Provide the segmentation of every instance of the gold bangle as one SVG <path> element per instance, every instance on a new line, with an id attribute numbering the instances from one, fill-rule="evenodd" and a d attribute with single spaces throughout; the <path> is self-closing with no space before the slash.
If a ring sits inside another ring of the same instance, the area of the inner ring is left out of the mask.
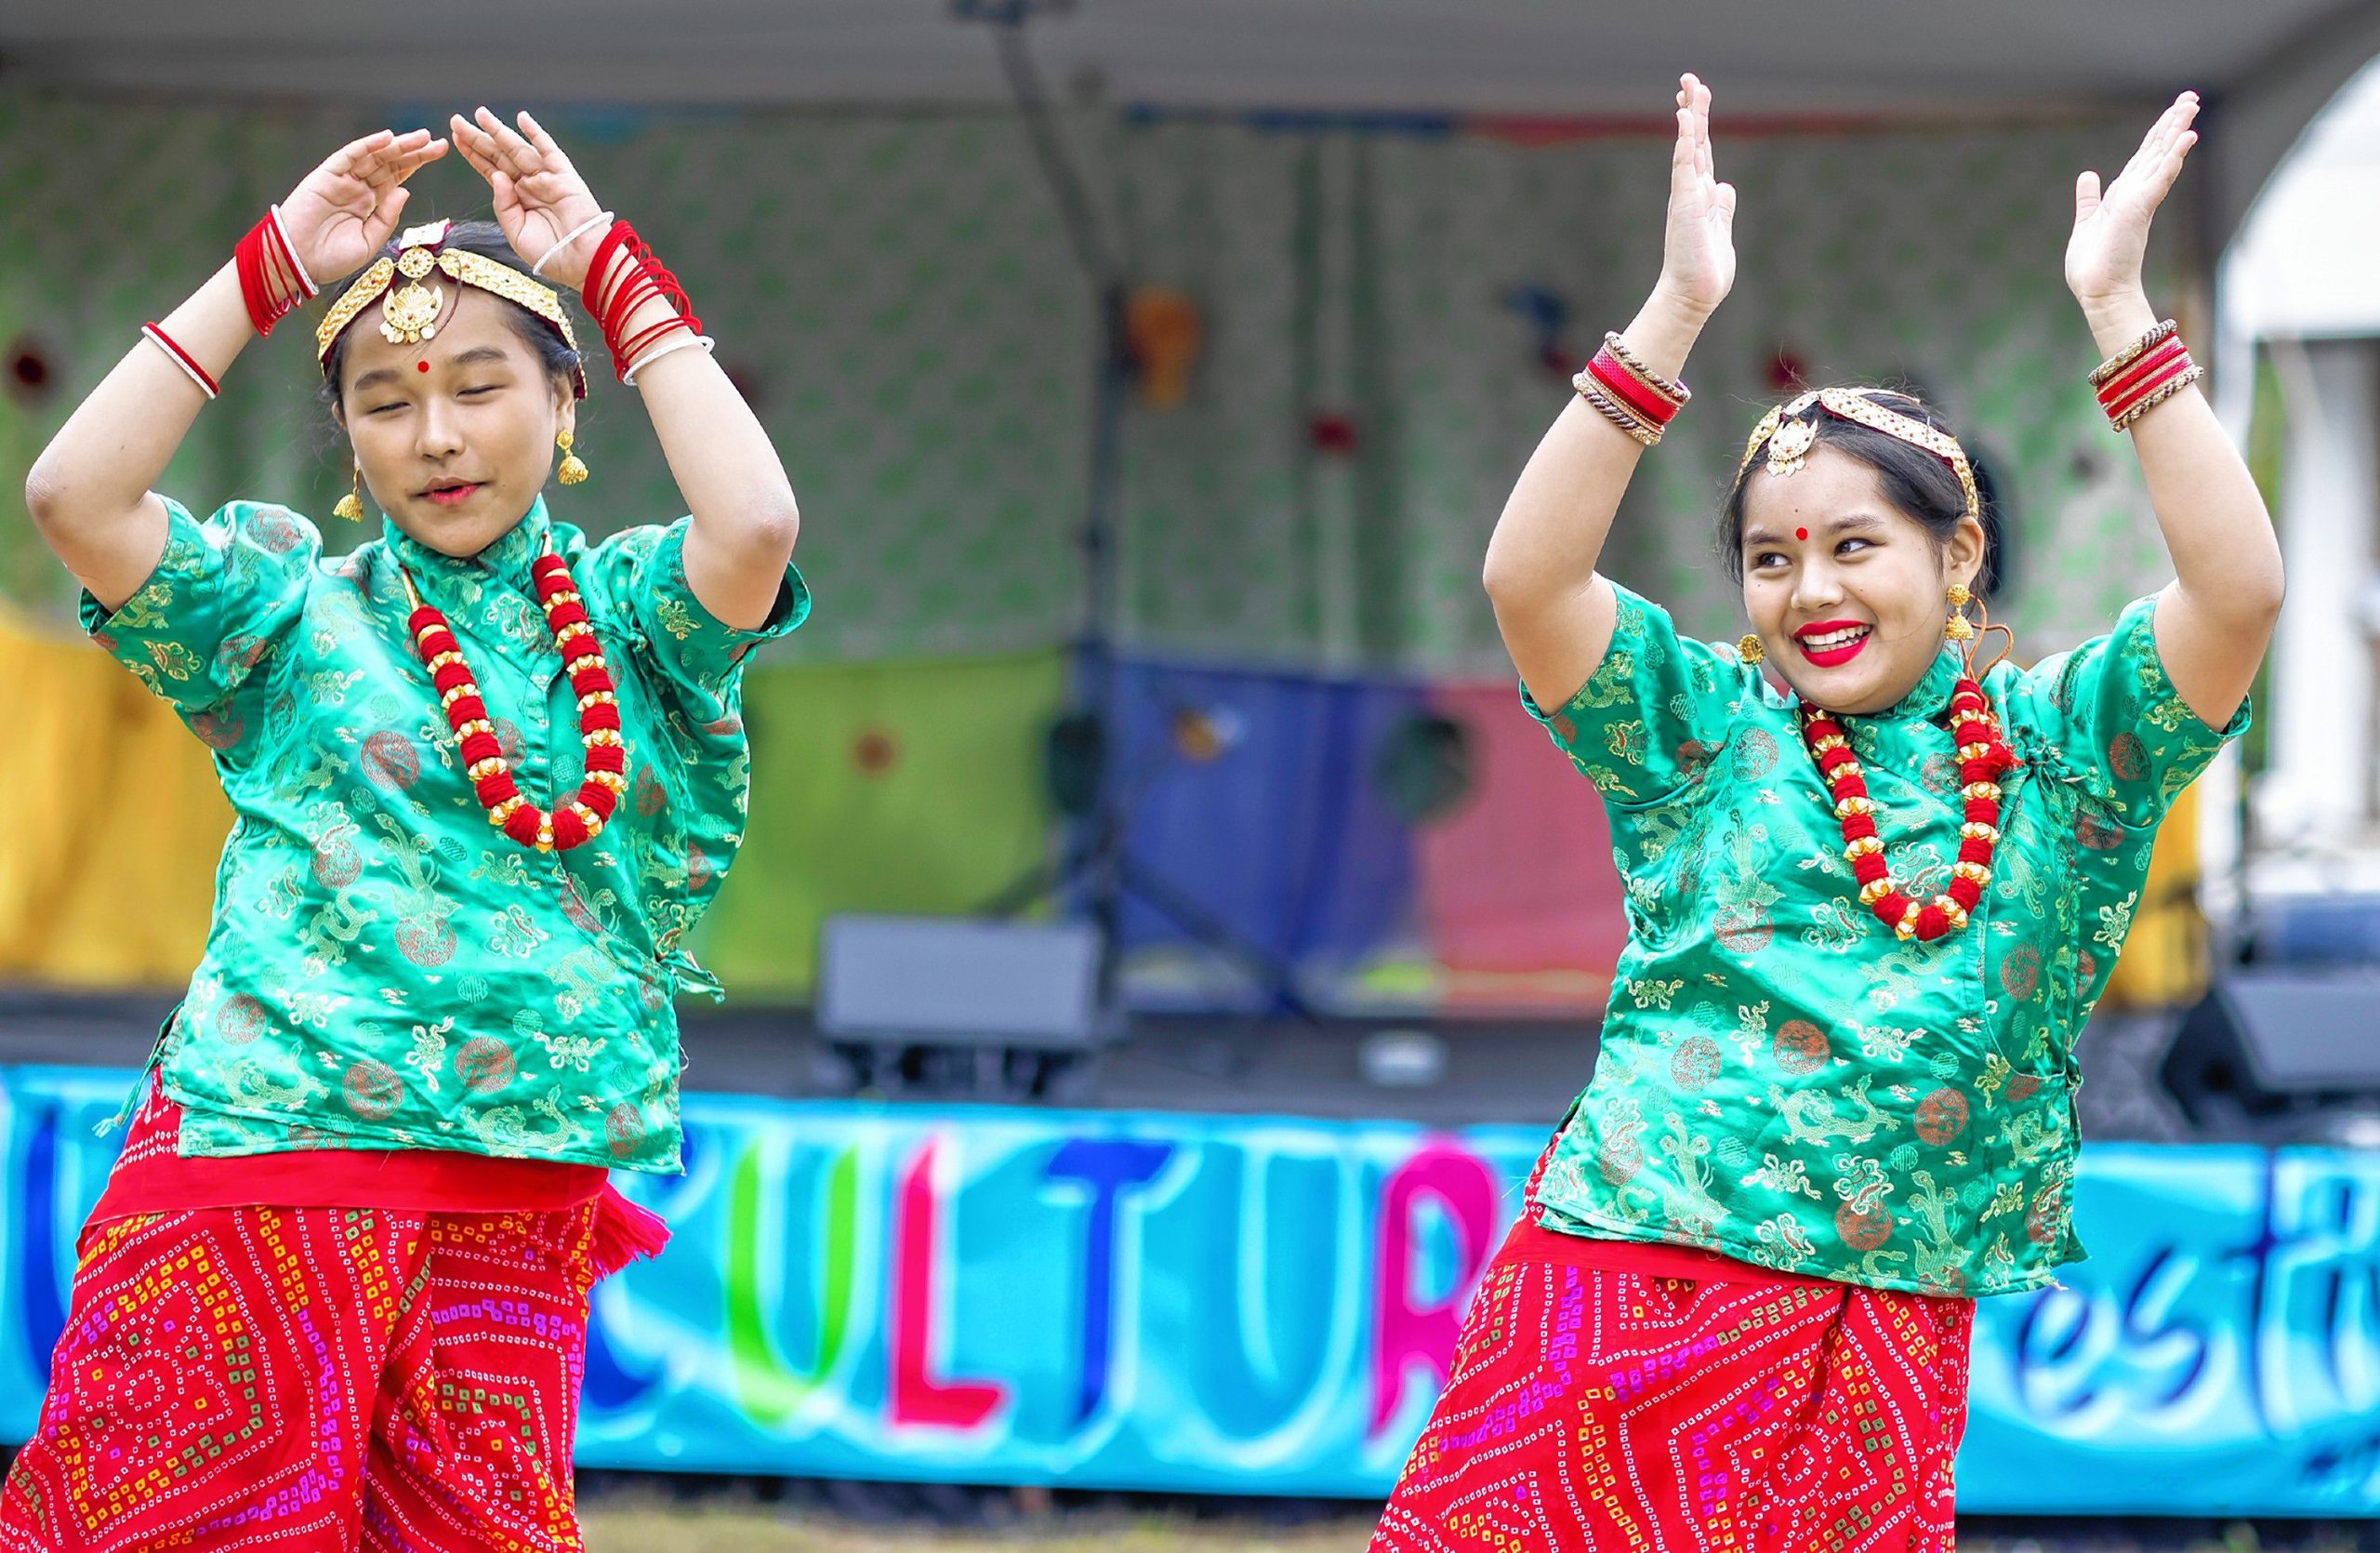
<path id="1" fill-rule="evenodd" d="M 2164 320 L 2089 373 L 2086 381 L 2095 389 L 2100 387 L 2161 342 L 2177 332 L 2177 322 L 2171 318 Z"/>
<path id="2" fill-rule="evenodd" d="M 1574 387 L 1582 398 L 1615 426 L 1647 448 L 1657 445 L 1662 433 L 1659 427 L 1648 427 L 1623 405 L 1604 394 L 1583 372 L 1574 382 Z"/>
<path id="3" fill-rule="evenodd" d="M 2120 433 L 2126 431 L 2147 412 L 2175 396 L 2202 378 L 2204 375 L 2203 368 L 2194 365 L 2176 378 L 2163 385 L 2123 412 L 2121 418 L 2111 422 L 2112 430 Z"/>

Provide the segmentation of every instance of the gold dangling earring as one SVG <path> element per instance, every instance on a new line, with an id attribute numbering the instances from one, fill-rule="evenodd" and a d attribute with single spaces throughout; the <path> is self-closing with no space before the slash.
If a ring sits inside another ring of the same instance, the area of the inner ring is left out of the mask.
<path id="1" fill-rule="evenodd" d="M 1950 612 L 1944 630 L 1945 641 L 1955 644 L 1966 644 L 1976 639 L 1976 630 L 1963 613 L 1974 597 L 1965 586 L 1954 583 L 1947 590 L 1947 600 Z"/>
<path id="2" fill-rule="evenodd" d="M 1747 633 L 1739 639 L 1738 646 L 1740 658 L 1748 665 L 1758 665 L 1765 659 L 1765 647 L 1758 634 Z"/>
<path id="3" fill-rule="evenodd" d="M 574 485 L 587 481 L 590 472 L 588 466 L 572 451 L 574 437 L 572 431 L 564 430 L 558 432 L 556 440 L 557 446 L 563 456 L 557 472 L 558 482 L 564 485 Z"/>
<path id="4" fill-rule="evenodd" d="M 364 513 L 360 498 L 360 462 L 352 465 L 350 491 L 337 500 L 333 509 L 335 517 L 352 523 L 364 521 Z"/>

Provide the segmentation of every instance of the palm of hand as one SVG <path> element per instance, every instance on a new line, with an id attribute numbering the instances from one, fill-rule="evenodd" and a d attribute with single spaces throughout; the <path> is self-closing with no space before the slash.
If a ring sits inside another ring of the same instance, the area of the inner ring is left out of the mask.
<path id="1" fill-rule="evenodd" d="M 494 210 L 496 219 L 517 253 L 529 259 L 536 259 L 573 229 L 600 213 L 600 208 L 585 183 L 564 161 L 559 167 L 549 166 L 523 178 L 508 178 L 495 189 Z"/>
<path id="2" fill-rule="evenodd" d="M 1682 77 L 1676 99 L 1678 137 L 1673 151 L 1671 187 L 1664 237 L 1663 285 L 1688 304 L 1705 312 L 1715 308 L 1730 291 L 1737 269 L 1731 232 L 1737 196 L 1733 186 L 1717 180 L 1710 134 L 1711 90 L 1691 73 Z"/>
<path id="3" fill-rule="evenodd" d="M 1672 213 L 1668 256 L 1673 279 L 1686 294 L 1713 307 L 1731 291 L 1737 263 L 1731 237 L 1731 216 L 1722 214 L 1716 200 L 1706 192 Z"/>
<path id="4" fill-rule="evenodd" d="M 408 196 L 403 184 L 415 170 L 446 153 L 446 141 L 432 139 L 425 128 L 399 135 L 385 129 L 349 142 L 307 176 L 283 203 L 282 217 L 298 260 L 314 278 L 326 280 L 364 265 L 392 234 Z"/>
<path id="5" fill-rule="evenodd" d="M 2080 297 L 2108 296 L 2140 283 L 2152 207 L 2128 178 L 2122 177 L 2108 190 L 2096 209 L 2078 219 L 2067 248 L 2064 270 L 2069 288 Z"/>
<path id="6" fill-rule="evenodd" d="M 545 258 L 561 241 L 602 214 L 598 202 L 553 138 L 525 111 L 519 115 L 517 131 L 483 106 L 469 120 L 458 113 L 450 120 L 456 144 L 467 160 L 490 183 L 496 218 L 517 254 L 533 263 Z M 563 258 L 552 273 L 564 284 L 576 285 L 583 279 L 584 257 Z"/>
<path id="7" fill-rule="evenodd" d="M 379 219 L 380 193 L 356 176 L 319 169 L 308 177 L 284 204 L 284 220 L 293 234 L 311 233 L 311 245 L 300 254 L 311 273 L 319 278 L 342 274 L 364 264 L 387 240 L 393 226 L 393 215 L 385 222 Z"/>
<path id="8" fill-rule="evenodd" d="M 2109 298 L 2138 287 L 2152 217 L 2175 183 L 2197 136 L 2191 126 L 2200 107 L 2195 92 L 2185 92 L 2159 117 L 2123 169 L 2102 192 L 2096 173 L 2084 172 L 2076 183 L 2076 221 L 2065 255 L 2065 274 L 2070 289 L 2083 301 Z"/>

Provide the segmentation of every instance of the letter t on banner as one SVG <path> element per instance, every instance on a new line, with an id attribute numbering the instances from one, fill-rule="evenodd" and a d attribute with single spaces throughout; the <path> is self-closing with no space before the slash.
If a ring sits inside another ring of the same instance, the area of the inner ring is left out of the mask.
<path id="1" fill-rule="evenodd" d="M 1428 1143 L 1388 1176 L 1382 1192 L 1378 1238 L 1373 1403 L 1368 1433 L 1376 1435 L 1398 1413 L 1408 1367 L 1418 1362 L 1431 1369 L 1433 1390 L 1444 1384 L 1460 1332 L 1461 1313 L 1494 1246 L 1497 1188 L 1494 1176 L 1482 1160 L 1459 1145 L 1443 1141 Z M 1417 1205 L 1424 1196 L 1435 1200 L 1450 1218 L 1458 1245 L 1456 1276 L 1444 1299 L 1426 1305 L 1411 1305 Z"/>
<path id="2" fill-rule="evenodd" d="M 1116 1260 L 1115 1235 L 1117 1200 L 1124 1189 L 1151 1182 L 1174 1152 L 1171 1145 L 1121 1138 L 1074 1139 L 1060 1147 L 1045 1169 L 1049 1179 L 1080 1181 L 1091 1192 L 1082 1285 L 1083 1311 L 1076 1424 L 1089 1419 L 1097 1409 L 1106 1391 L 1113 1347 Z"/>
<path id="3" fill-rule="evenodd" d="M 997 1383 L 933 1379 L 929 1373 L 933 1339 L 938 1202 L 932 1172 L 939 1139 L 929 1138 L 919 1149 L 902 1176 L 895 1213 L 891 1409 L 892 1423 L 972 1429 L 1008 1400 L 1008 1388 Z"/>

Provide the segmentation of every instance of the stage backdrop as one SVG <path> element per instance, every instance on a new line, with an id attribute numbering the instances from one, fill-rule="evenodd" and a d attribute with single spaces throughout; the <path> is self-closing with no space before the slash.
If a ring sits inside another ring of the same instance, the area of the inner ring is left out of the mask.
<path id="1" fill-rule="evenodd" d="M 864 1108 L 690 1095 L 686 1176 L 625 1184 L 673 1223 L 669 1251 L 598 1288 L 577 1455 L 588 1466 L 1367 1497 L 1384 1494 L 1430 1408 L 1469 1288 L 1506 1227 L 1540 1135 L 1509 1126 L 1435 1135 L 1401 1125 L 1167 1114 Z M 1985 1302 L 1977 1327 L 1971 1425 L 1960 1465 L 1962 1507 L 1978 1512 L 2368 1514 L 2380 1492 L 2380 1159 L 2331 1152 L 2098 1146 L 2086 1150 L 2077 1213 L 2094 1256 L 2050 1290 Z M 98 1193 L 114 1147 L 91 1136 L 131 1075 L 20 1068 L 0 1075 L 0 1440 L 27 1437 L 67 1296 L 75 1229 Z"/>
<path id="2" fill-rule="evenodd" d="M 1135 395 L 1122 441 L 1117 591 L 1135 850 L 1163 883 L 1293 974 L 1323 1006 L 1593 1011 L 1608 983 L 1619 904 L 1595 799 L 1519 715 L 1478 575 L 1487 536 L 1512 480 L 1603 329 L 1625 323 L 1656 272 L 1666 137 L 1439 118 L 1121 113 L 1067 119 L 1130 279 L 1180 291 L 1197 317 L 1183 397 L 1168 408 Z M 960 911 L 1000 894 L 1051 849 L 1039 753 L 1082 604 L 1078 547 L 1095 321 L 1018 121 L 1007 113 L 675 114 L 558 111 L 547 115 L 609 204 L 631 215 L 693 289 L 721 352 L 782 450 L 806 513 L 800 558 L 819 603 L 807 627 L 760 653 L 748 681 L 754 781 L 752 842 L 692 948 L 740 996 L 807 996 L 818 920 L 835 910 Z M 1750 424 L 1790 376 L 1911 378 L 1966 427 L 2009 516 L 2010 617 L 2029 657 L 2072 644 L 2166 575 L 2138 476 L 2082 381 L 2093 350 L 2057 273 L 2076 168 L 2115 165 L 2137 126 L 2089 118 L 2032 127 L 1813 129 L 1729 140 L 1746 268 L 1687 373 L 1699 397 L 1634 483 L 1606 565 L 1713 639 L 1738 633 L 1736 592 L 1710 557 L 1711 518 Z M 437 121 L 444 108 L 169 103 L 0 88 L 0 208 L 32 218 L 0 224 L 0 493 L 156 312 L 197 284 L 258 212 L 339 139 L 381 123 Z M 63 639 L 73 589 L 24 524 L 0 523 L 0 589 L 24 610 L 0 622 L 1 717 L 28 734 L 0 754 L 0 976 L 78 985 L 177 985 L 194 958 L 226 817 L 198 748 Z M 246 351 L 160 484 L 202 511 L 236 496 L 289 501 L 351 544 L 361 532 L 326 517 L 344 479 L 300 325 Z M 595 478 L 554 498 L 556 514 L 596 532 L 675 516 L 680 502 L 641 410 L 599 371 L 580 439 Z M 1170 922 L 1135 905 L 1126 919 L 1128 993 L 1142 1004 L 1231 1005 L 1246 988 Z M 2200 927 L 2185 893 L 2137 934 L 2174 974 L 2123 977 L 2114 996 L 2158 1002 L 2189 995 Z M 417 178 L 415 214 L 483 213 L 485 187 L 451 160 Z M 135 932 L 110 915 L 123 897 L 148 903 Z"/>
<path id="3" fill-rule="evenodd" d="M 1184 398 L 1170 409 L 1137 402 L 1123 441 L 1123 628 L 1136 650 L 1276 667 L 1476 675 L 1505 668 L 1477 578 L 1487 534 L 1523 459 L 1565 400 L 1575 364 L 1641 303 L 1657 272 L 1667 137 L 1534 128 L 1527 141 L 1457 119 L 1092 114 L 1068 121 L 1131 281 L 1182 291 L 1198 317 Z M 1094 313 L 1017 119 L 1005 113 L 651 114 L 556 111 L 548 119 L 608 204 L 631 216 L 686 283 L 784 457 L 805 510 L 803 557 L 820 604 L 812 624 L 763 654 L 768 660 L 940 657 L 1059 645 L 1074 632 Z M 2119 165 L 2140 127 L 2127 118 L 2045 126 L 1777 132 L 1726 142 L 1745 268 L 1687 372 L 1699 398 L 1634 483 L 1607 564 L 1699 634 L 1733 637 L 1737 593 L 1710 556 L 1711 519 L 1751 424 L 1786 379 L 1904 378 L 1941 402 L 1989 469 L 2012 522 L 2010 618 L 2033 653 L 2073 644 L 2168 575 L 2137 472 L 2082 382 L 2096 352 L 2059 275 L 2076 171 Z M 443 109 L 181 105 L 0 88 L 0 207 L 25 218 L 0 225 L 0 484 L 13 490 L 39 445 L 158 312 L 196 286 L 257 214 L 342 139 L 384 123 L 443 122 Z M 245 352 L 162 484 L 198 511 L 238 496 L 288 501 L 324 523 L 345 476 L 315 391 L 310 330 L 295 325 Z M 634 397 L 598 373 L 580 443 L 595 478 L 555 498 L 556 515 L 595 531 L 676 516 L 681 503 Z M 65 603 L 64 576 L 20 524 L 0 525 L 0 591 L 52 611 Z M 455 158 L 417 175 L 413 214 L 483 215 L 486 188 Z M 2195 190 L 2187 179 L 2152 257 L 2154 294 L 2177 306 L 2167 258 Z"/>

